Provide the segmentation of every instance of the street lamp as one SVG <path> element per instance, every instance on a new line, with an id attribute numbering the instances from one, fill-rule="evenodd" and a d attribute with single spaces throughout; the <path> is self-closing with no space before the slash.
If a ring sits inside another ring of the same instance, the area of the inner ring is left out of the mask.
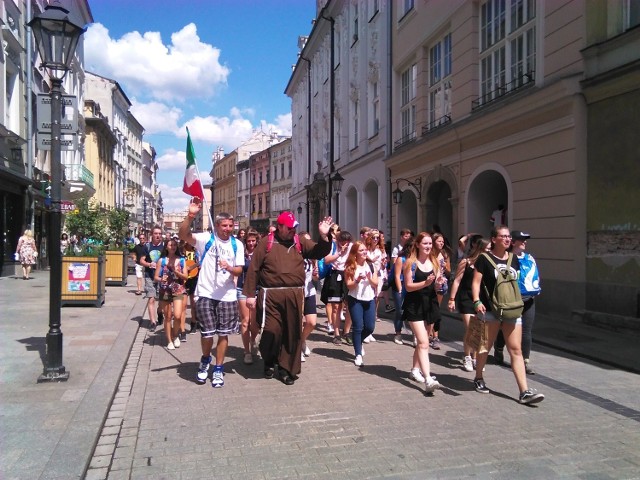
<path id="1" fill-rule="evenodd" d="M 50 244 L 49 253 L 50 257 L 49 330 L 46 337 L 46 361 L 43 373 L 38 377 L 38 382 L 57 381 L 67 381 L 69 375 L 62 363 L 63 336 L 61 329 L 61 299 L 62 263 L 60 247 L 61 229 L 61 188 L 62 174 L 61 155 L 62 81 L 70 67 L 80 37 L 85 31 L 82 20 L 57 2 L 46 6 L 44 12 L 35 16 L 27 25 L 31 27 L 42 62 L 41 68 L 47 68 L 51 82 L 51 188 L 51 203 L 49 236 Z"/>
<path id="2" fill-rule="evenodd" d="M 402 201 L 403 191 L 399 187 L 399 182 L 402 181 L 406 182 L 407 184 L 415 189 L 417 194 L 417 199 L 420 200 L 421 198 L 421 193 L 422 179 L 423 178 L 419 177 L 413 182 L 404 178 L 398 178 L 394 181 L 396 181 L 396 189 L 392 192 L 393 200 L 394 204 L 400 204 Z"/>

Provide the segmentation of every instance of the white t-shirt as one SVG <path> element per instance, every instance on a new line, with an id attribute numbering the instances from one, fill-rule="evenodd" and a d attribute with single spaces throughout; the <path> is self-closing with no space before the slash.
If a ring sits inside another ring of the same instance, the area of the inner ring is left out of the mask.
<path id="1" fill-rule="evenodd" d="M 235 239 L 236 249 L 235 256 L 231 239 L 224 241 L 216 236 L 213 243 L 203 259 L 204 248 L 211 238 L 210 232 L 192 234 L 196 240 L 195 248 L 198 253 L 201 264 L 195 296 L 209 298 L 215 300 L 228 302 L 237 300 L 237 293 L 233 275 L 225 269 L 219 268 L 218 260 L 225 260 L 232 266 L 244 266 L 244 244 L 240 241 Z"/>
<path id="2" fill-rule="evenodd" d="M 356 283 L 355 287 L 348 290 L 348 295 L 359 300 L 366 301 L 373 300 L 377 294 L 368 277 Z M 357 265 L 354 274 L 354 278 L 358 278 L 359 275 L 364 275 L 371 274 L 371 269 L 368 263 L 365 262 L 364 266 Z"/>
<path id="3" fill-rule="evenodd" d="M 316 289 L 313 280 L 313 261 L 309 259 L 304 259 L 305 277 L 304 293 L 305 298 L 316 295 Z"/>
<path id="4" fill-rule="evenodd" d="M 334 270 L 340 271 L 344 270 L 346 266 L 346 262 L 350 251 L 353 245 L 353 243 L 349 243 L 347 248 L 345 249 L 345 253 L 340 255 L 337 259 L 332 262 L 332 266 Z"/>

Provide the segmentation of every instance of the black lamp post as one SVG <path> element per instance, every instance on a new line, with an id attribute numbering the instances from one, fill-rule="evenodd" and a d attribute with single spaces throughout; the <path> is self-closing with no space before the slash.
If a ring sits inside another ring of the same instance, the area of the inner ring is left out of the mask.
<path id="1" fill-rule="evenodd" d="M 46 337 L 46 362 L 43 373 L 38 377 L 38 382 L 57 381 L 66 381 L 70 376 L 62 363 L 63 337 L 61 329 L 61 299 L 62 263 L 60 247 L 61 227 L 61 190 L 62 172 L 61 155 L 62 81 L 70 67 L 80 37 L 85 31 L 79 18 L 57 2 L 46 7 L 43 13 L 36 15 L 28 24 L 32 29 L 42 62 L 41 67 L 48 70 L 51 81 L 51 187 L 50 234 L 50 280 L 49 331 Z"/>
<path id="2" fill-rule="evenodd" d="M 340 175 L 338 171 L 337 171 L 330 177 L 332 193 L 335 193 L 336 197 L 336 203 L 335 222 L 339 224 L 339 198 L 344 180 L 344 178 Z"/>

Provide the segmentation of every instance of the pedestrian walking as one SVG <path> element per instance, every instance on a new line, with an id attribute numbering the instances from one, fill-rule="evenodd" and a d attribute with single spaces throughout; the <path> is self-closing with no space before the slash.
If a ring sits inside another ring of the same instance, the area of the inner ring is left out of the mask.
<path id="1" fill-rule="evenodd" d="M 211 354 L 215 335 L 218 337 L 211 383 L 214 388 L 224 387 L 224 361 L 228 344 L 228 335 L 239 332 L 238 304 L 235 278 L 241 274 L 244 263 L 244 245 L 232 235 L 234 224 L 233 216 L 228 213 L 220 213 L 215 217 L 213 233 L 191 233 L 191 224 L 202 208 L 202 201 L 195 196 L 189 205 L 188 214 L 179 227 L 179 235 L 182 240 L 194 246 L 199 256 L 201 265 L 195 294 L 198 298 L 196 305 L 197 315 L 201 331 L 201 345 L 202 355 L 196 378 L 199 384 L 207 381 L 212 360 Z"/>
<path id="2" fill-rule="evenodd" d="M 140 264 L 145 267 L 144 290 L 147 301 L 147 311 L 149 315 L 150 325 L 149 331 L 154 332 L 157 325 L 156 318 L 160 317 L 160 311 L 156 311 L 157 307 L 156 300 L 158 296 L 157 286 L 154 279 L 156 266 L 159 259 L 164 248 L 162 230 L 159 226 L 154 226 L 152 230 L 151 242 L 144 244 L 144 256 L 140 258 Z"/>
<path id="3" fill-rule="evenodd" d="M 475 271 L 472 285 L 473 305 L 478 316 L 482 320 L 487 322 L 488 330 L 488 351 L 494 342 L 499 330 L 503 332 L 507 349 L 511 359 L 511 365 L 519 390 L 519 402 L 525 404 L 533 404 L 544 400 L 544 395 L 529 389 L 527 382 L 524 362 L 521 349 L 522 335 L 522 318 L 508 319 L 496 312 L 492 303 L 492 297 L 497 284 L 497 279 L 501 272 L 505 272 L 513 278 L 518 278 L 520 268 L 519 259 L 508 251 L 512 238 L 508 228 L 504 225 L 494 228 L 491 234 L 491 251 L 481 255 L 475 263 Z M 490 393 L 489 389 L 485 383 L 482 372 L 487 359 L 487 352 L 478 353 L 474 383 L 476 391 L 482 393 Z"/>
<path id="4" fill-rule="evenodd" d="M 315 282 L 319 280 L 317 260 L 313 259 L 305 258 L 304 261 L 305 276 L 303 318 L 302 332 L 301 341 L 302 339 L 301 362 L 306 362 L 306 357 L 310 357 L 311 351 L 307 344 L 307 340 L 311 332 L 314 330 L 317 323 L 317 316 L 316 291 Z M 299 236 L 308 240 L 312 240 L 308 232 L 301 232 Z"/>
<path id="5" fill-rule="evenodd" d="M 244 281 L 254 252 L 260 237 L 258 231 L 250 227 L 243 235 L 245 248 L 245 261 L 241 275 L 238 277 L 236 285 L 240 318 L 240 328 L 244 350 L 244 355 L 243 359 L 244 363 L 248 365 L 253 363 L 253 355 L 257 350 L 257 342 L 259 331 L 259 326 L 256 321 L 255 316 L 255 311 L 248 308 L 246 304 L 246 297 L 243 292 Z"/>
<path id="6" fill-rule="evenodd" d="M 159 304 L 164 316 L 164 328 L 168 351 L 181 346 L 181 337 L 184 332 L 183 304 L 185 300 L 186 292 L 184 284 L 188 277 L 186 271 L 184 258 L 180 256 L 178 249 L 178 241 L 171 239 L 166 243 L 156 266 L 154 280 L 159 285 Z"/>
<path id="7" fill-rule="evenodd" d="M 297 222 L 292 212 L 286 211 L 279 215 L 275 232 L 261 240 L 255 250 L 245 280 L 243 291 L 247 298 L 247 306 L 251 309 L 256 309 L 256 316 L 262 327 L 259 349 L 264 362 L 265 378 L 272 378 L 277 367 L 281 380 L 287 385 L 292 385 L 301 370 L 301 319 L 303 311 L 305 275 L 303 258 L 319 259 L 324 257 L 331 251 L 331 240 L 328 234 L 332 222 L 331 217 L 326 217 L 318 224 L 319 238 L 318 244 L 307 238 L 299 238 L 296 234 Z"/>
<path id="8" fill-rule="evenodd" d="M 36 263 L 37 251 L 36 243 L 31 230 L 26 228 L 23 235 L 19 237 L 19 238 L 15 254 L 22 267 L 23 275 L 23 280 L 29 280 L 32 266 Z"/>

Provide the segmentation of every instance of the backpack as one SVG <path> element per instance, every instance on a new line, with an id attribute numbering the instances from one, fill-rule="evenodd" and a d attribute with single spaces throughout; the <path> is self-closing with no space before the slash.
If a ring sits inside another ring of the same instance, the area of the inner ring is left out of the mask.
<path id="1" fill-rule="evenodd" d="M 268 235 L 268 240 L 266 252 L 269 253 L 271 250 L 275 239 L 274 236 L 274 232 L 270 232 Z M 296 246 L 296 250 L 300 253 L 302 253 L 302 249 L 300 241 L 299 236 L 300 235 L 296 234 L 294 236 L 294 242 Z"/>
<path id="2" fill-rule="evenodd" d="M 521 317 L 523 311 L 524 305 L 521 295 L 517 277 L 514 276 L 511 270 L 511 263 L 513 258 L 513 254 L 509 253 L 506 269 L 499 270 L 495 262 L 486 253 L 482 253 L 494 268 L 497 274 L 495 287 L 491 295 L 489 293 L 485 283 L 483 283 L 486 295 L 491 303 L 493 314 L 500 320 L 513 320 Z"/>
<path id="3" fill-rule="evenodd" d="M 211 233 L 211 236 L 209 240 L 205 246 L 204 249 L 202 256 L 203 260 L 208 251 L 213 245 L 215 241 L 215 237 L 213 233 Z M 234 258 L 237 253 L 237 242 L 236 238 L 232 235 L 233 236 L 230 236 L 232 246 L 234 254 Z M 200 263 L 201 259 L 197 258 L 198 263 Z M 196 251 L 196 255 L 197 257 L 197 253 Z"/>
<path id="4" fill-rule="evenodd" d="M 331 272 L 333 268 L 331 264 L 325 264 L 324 257 L 318 261 L 318 275 L 320 279 L 326 278 Z M 331 256 L 336 253 L 337 247 L 335 242 L 332 242 Z"/>
<path id="5" fill-rule="evenodd" d="M 164 273 L 164 270 L 167 264 L 167 257 L 162 257 L 161 260 L 161 265 L 160 276 L 162 277 Z M 180 263 L 181 269 L 184 273 L 185 265 L 185 259 L 184 257 L 180 257 Z"/>

